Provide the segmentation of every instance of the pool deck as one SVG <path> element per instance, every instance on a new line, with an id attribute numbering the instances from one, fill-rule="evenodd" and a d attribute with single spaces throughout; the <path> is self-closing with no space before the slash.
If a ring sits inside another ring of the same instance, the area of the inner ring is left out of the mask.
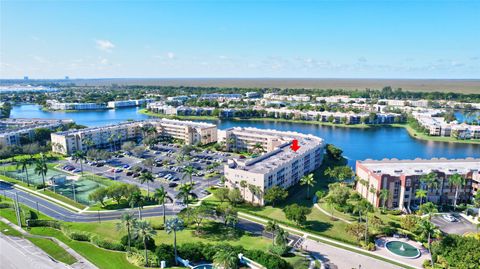
<path id="1" fill-rule="evenodd" d="M 375 241 L 377 249 L 375 251 L 376 253 L 389 258 L 396 260 L 400 260 L 411 265 L 416 267 L 421 268 L 424 261 L 430 259 L 430 254 L 428 249 L 424 248 L 421 243 L 411 240 L 407 238 L 382 237 Z M 390 241 L 398 241 L 407 243 L 415 247 L 420 250 L 421 255 L 417 258 L 404 258 L 398 255 L 391 253 L 385 246 L 385 244 Z"/>

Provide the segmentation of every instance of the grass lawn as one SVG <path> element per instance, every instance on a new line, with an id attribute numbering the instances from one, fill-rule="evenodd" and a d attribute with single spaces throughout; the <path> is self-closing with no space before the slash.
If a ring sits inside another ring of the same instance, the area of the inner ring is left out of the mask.
<path id="1" fill-rule="evenodd" d="M 21 237 L 22 235 L 21 233 L 16 230 L 12 228 L 8 225 L 1 221 L 0 222 L 0 231 L 5 235 L 10 236 Z"/>
<path id="2" fill-rule="evenodd" d="M 56 260 L 70 265 L 76 262 L 77 261 L 74 257 L 61 247 L 57 244 L 51 240 L 46 238 L 39 238 L 27 237 L 27 239 L 47 253 L 50 256 Z"/>
<path id="3" fill-rule="evenodd" d="M 202 224 L 202 234 L 196 235 L 194 227 L 189 227 L 184 230 L 177 233 L 177 244 L 194 242 L 213 243 L 218 243 L 227 242 L 233 245 L 241 245 L 248 249 L 257 249 L 266 250 L 268 246 L 271 242 L 264 237 L 256 236 L 246 232 L 238 231 L 233 235 L 228 235 L 227 232 L 221 232 L 224 226 L 219 223 L 211 221 L 205 221 Z M 116 225 L 120 221 L 104 221 L 100 223 L 64 223 L 64 226 L 74 230 L 82 231 L 96 234 L 108 239 L 117 241 L 121 239 L 122 236 L 127 235 L 125 230 L 118 231 Z M 173 243 L 173 234 L 168 234 L 163 230 L 157 230 L 157 234 L 154 238 L 156 243 L 166 243 L 168 244 Z M 157 226 L 163 223 L 163 217 L 153 217 L 151 218 L 144 218 Z"/>
<path id="4" fill-rule="evenodd" d="M 125 252 L 121 252 L 111 251 L 99 248 L 87 242 L 81 242 L 72 240 L 68 238 L 60 232 L 52 228 L 42 227 L 34 227 L 29 231 L 33 234 L 48 236 L 54 237 L 66 244 L 78 253 L 100 268 L 106 269 L 127 268 L 125 269 L 136 268 L 141 268 L 131 264 L 127 261 Z"/>

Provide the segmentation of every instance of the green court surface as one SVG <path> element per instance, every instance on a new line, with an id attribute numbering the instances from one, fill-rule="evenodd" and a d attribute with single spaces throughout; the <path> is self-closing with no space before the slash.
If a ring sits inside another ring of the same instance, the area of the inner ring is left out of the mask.
<path id="1" fill-rule="evenodd" d="M 108 186 L 108 179 L 101 179 L 88 175 L 81 176 L 79 180 L 68 179 L 73 176 L 65 172 L 53 168 L 53 165 L 49 165 L 49 169 L 45 178 L 45 182 L 49 185 L 48 189 L 66 197 L 72 200 L 75 200 L 80 203 L 86 205 L 90 205 L 93 203 L 88 199 L 88 195 L 96 189 L 100 187 Z M 10 166 L 2 172 L 7 176 L 21 181 L 27 184 L 26 174 L 19 169 L 18 170 L 14 167 Z M 34 172 L 35 167 L 33 165 L 28 168 L 28 182 L 33 185 L 38 185 L 42 184 L 42 176 Z M 53 179 L 55 183 L 54 188 L 51 184 Z M 74 198 L 73 191 L 75 188 L 75 196 Z"/>

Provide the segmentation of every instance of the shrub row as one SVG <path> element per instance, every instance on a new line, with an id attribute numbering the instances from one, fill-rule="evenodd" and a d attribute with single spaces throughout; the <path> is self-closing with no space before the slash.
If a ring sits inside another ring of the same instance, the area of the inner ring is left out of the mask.
<path id="1" fill-rule="evenodd" d="M 146 262 L 145 261 L 145 252 L 143 251 L 135 250 L 127 254 L 127 259 L 130 263 L 139 267 L 145 267 Z M 148 261 L 149 267 L 157 267 L 157 269 L 160 265 L 159 259 L 158 259 L 157 255 L 156 255 L 150 251 L 148 251 Z M 172 264 L 174 263 L 169 263 Z"/>
<path id="2" fill-rule="evenodd" d="M 50 227 L 56 229 L 60 229 L 61 227 L 61 226 L 60 222 L 53 220 L 45 220 L 33 219 L 29 219 L 28 222 L 28 226 L 31 227 Z"/>
<path id="3" fill-rule="evenodd" d="M 125 247 L 121 244 L 120 243 L 109 240 L 106 240 L 98 236 L 92 236 L 90 240 L 90 242 L 97 246 L 101 248 L 112 250 L 120 251 L 124 251 L 125 249 Z"/>
<path id="4" fill-rule="evenodd" d="M 0 209 L 13 208 L 13 205 L 8 203 L 0 203 Z"/>

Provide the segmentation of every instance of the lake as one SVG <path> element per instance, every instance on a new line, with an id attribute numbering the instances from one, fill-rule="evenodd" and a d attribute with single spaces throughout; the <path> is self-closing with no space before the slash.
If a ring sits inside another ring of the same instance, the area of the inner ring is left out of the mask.
<path id="1" fill-rule="evenodd" d="M 355 160 L 392 158 L 405 159 L 441 157 L 450 158 L 480 157 L 480 145 L 423 141 L 412 138 L 404 128 L 373 128 L 369 129 L 345 128 L 296 123 L 265 121 L 237 121 L 219 120 L 210 122 L 216 123 L 220 129 L 230 128 L 235 126 L 292 131 L 316 135 L 324 139 L 328 143 L 334 144 L 342 148 L 351 165 L 355 164 Z M 73 119 L 79 124 L 90 126 L 98 126 L 125 121 L 129 119 L 140 120 L 149 118 L 148 116 L 137 113 L 139 108 L 126 108 L 114 110 L 71 112 L 50 112 L 42 111 L 38 105 L 27 104 L 13 107 L 10 117 L 44 118 Z"/>

